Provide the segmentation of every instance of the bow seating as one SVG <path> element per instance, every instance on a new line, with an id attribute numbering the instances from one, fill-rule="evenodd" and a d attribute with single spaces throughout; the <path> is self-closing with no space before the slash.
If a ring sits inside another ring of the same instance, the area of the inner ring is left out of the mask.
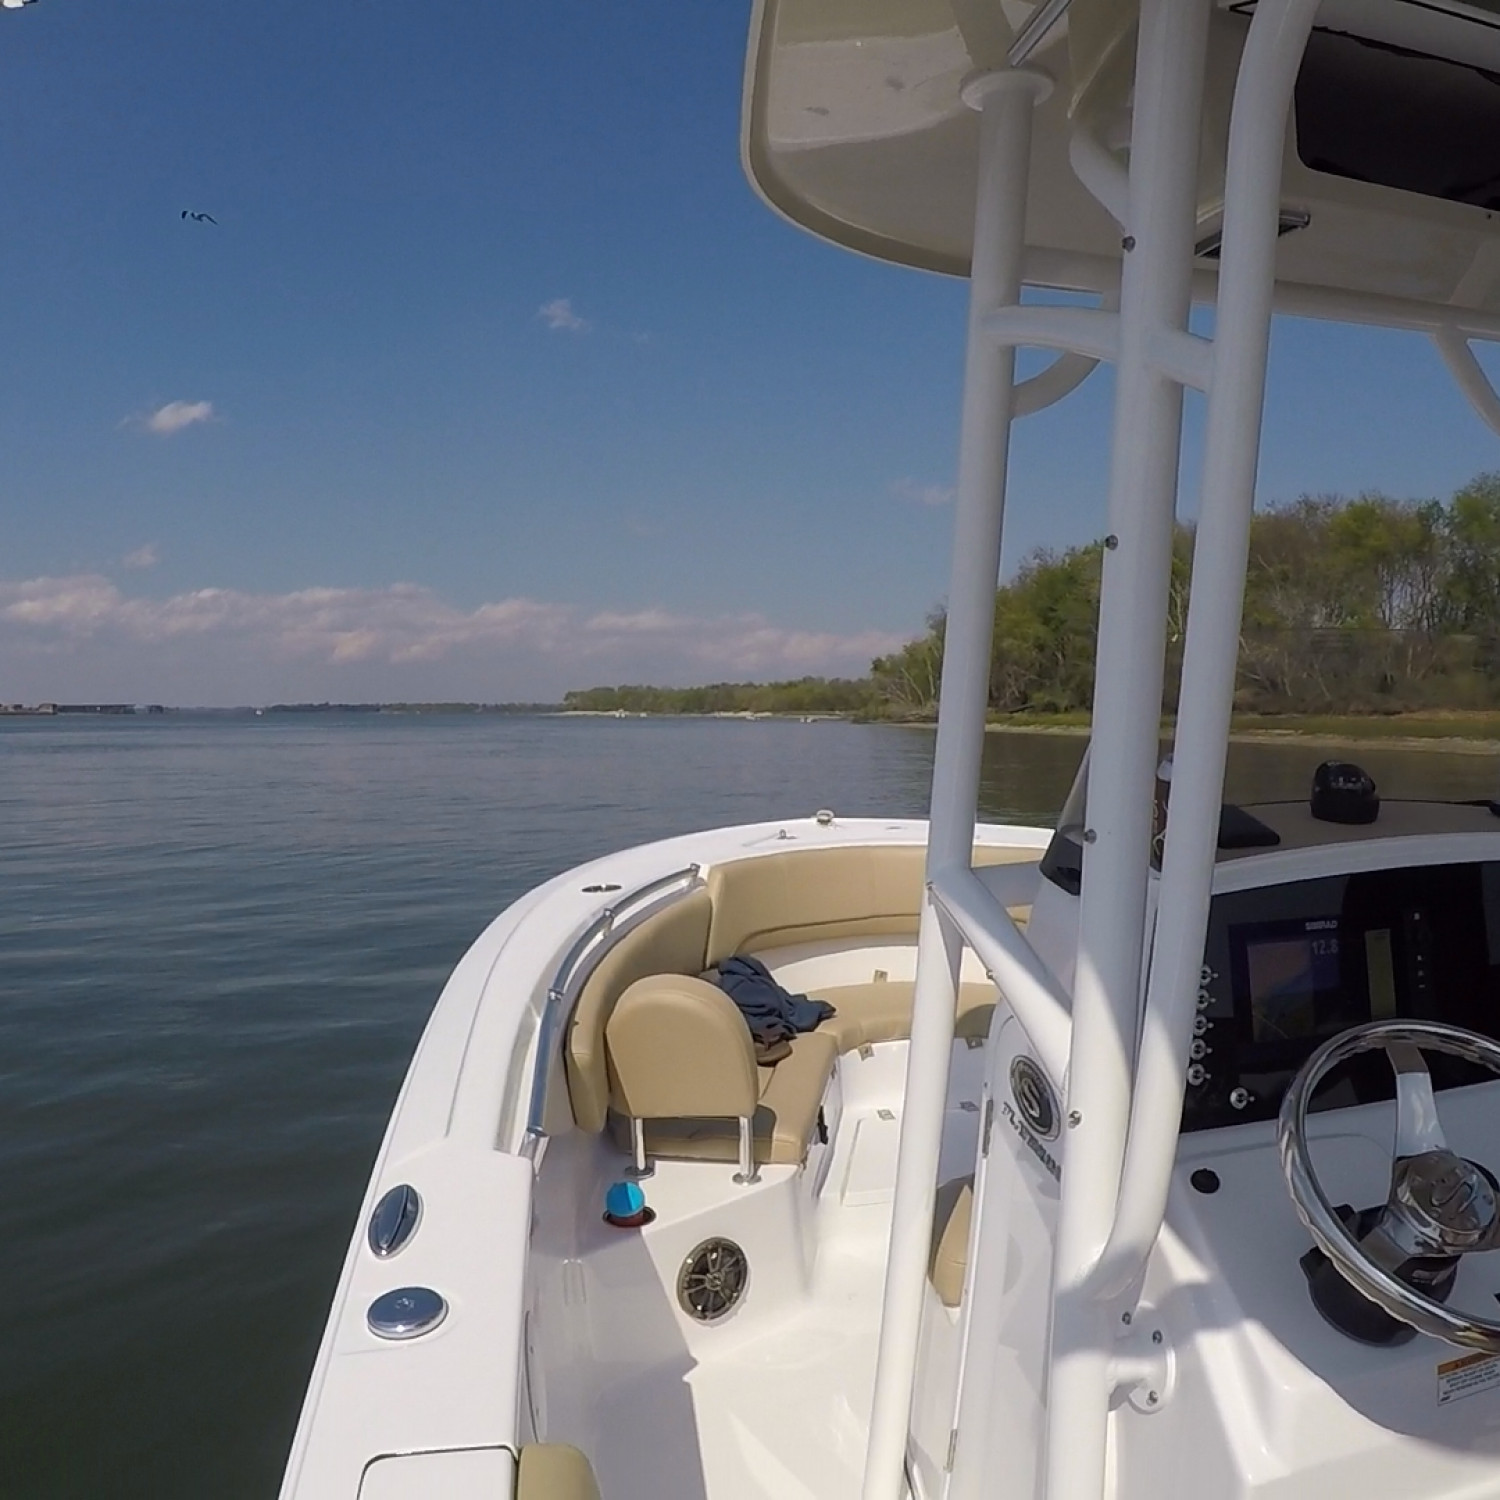
<path id="1" fill-rule="evenodd" d="M 888 976 L 893 952 L 910 973 L 922 898 L 925 849 L 906 845 L 822 848 L 765 855 L 713 866 L 703 886 L 632 926 L 605 952 L 579 991 L 566 1033 L 565 1066 L 575 1123 L 587 1132 L 613 1128 L 624 1145 L 634 1140 L 637 1155 L 729 1161 L 800 1164 L 819 1126 L 820 1109 L 840 1054 L 909 1038 L 914 987 L 910 978 Z M 734 954 L 754 954 L 779 974 L 812 960 L 817 980 L 784 979 L 788 987 L 830 1002 L 837 1014 L 791 1042 L 790 1053 L 772 1065 L 758 1065 L 748 1027 L 732 1001 L 701 976 L 715 963 Z M 996 993 L 988 981 L 961 984 L 954 1030 L 963 1038 L 987 1036 Z M 1034 861 L 1033 848 L 976 848 L 975 864 Z M 743 1160 L 753 1140 L 753 1162 Z"/>

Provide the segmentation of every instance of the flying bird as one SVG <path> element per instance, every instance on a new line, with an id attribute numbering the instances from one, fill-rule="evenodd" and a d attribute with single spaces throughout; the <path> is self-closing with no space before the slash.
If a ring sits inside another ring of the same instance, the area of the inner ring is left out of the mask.
<path id="1" fill-rule="evenodd" d="M 196 222 L 217 225 L 217 220 L 207 213 L 183 210 L 180 217 L 185 221 L 190 219 Z"/>

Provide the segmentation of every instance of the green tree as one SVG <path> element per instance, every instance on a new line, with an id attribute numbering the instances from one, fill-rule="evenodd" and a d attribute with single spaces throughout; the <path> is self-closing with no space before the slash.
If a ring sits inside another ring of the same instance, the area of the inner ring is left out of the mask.
<path id="1" fill-rule="evenodd" d="M 871 676 L 874 693 L 879 701 L 898 716 L 929 715 L 935 708 L 939 697 L 946 618 L 945 612 L 940 610 L 928 616 L 926 634 L 906 643 L 899 651 L 875 659 L 871 665 Z"/>
<path id="2" fill-rule="evenodd" d="M 1447 512 L 1447 535 L 1449 562 L 1447 589 L 1451 628 L 1470 633 L 1500 634 L 1500 473 L 1490 472 L 1477 477 L 1454 495 Z"/>

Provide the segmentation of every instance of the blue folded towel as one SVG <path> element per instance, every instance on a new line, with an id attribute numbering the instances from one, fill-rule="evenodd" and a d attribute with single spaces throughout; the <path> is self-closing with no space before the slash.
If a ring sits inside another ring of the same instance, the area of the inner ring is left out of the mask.
<path id="1" fill-rule="evenodd" d="M 795 1034 L 809 1031 L 836 1014 L 835 1008 L 826 1002 L 791 993 L 777 983 L 763 963 L 751 957 L 737 956 L 722 960 L 715 968 L 718 985 L 742 1012 L 753 1037 L 762 1044 L 789 1039 Z"/>

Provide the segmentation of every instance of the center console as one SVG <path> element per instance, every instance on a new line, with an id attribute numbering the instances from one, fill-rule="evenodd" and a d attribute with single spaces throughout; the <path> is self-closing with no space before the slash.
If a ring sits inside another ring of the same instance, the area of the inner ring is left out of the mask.
<path id="1" fill-rule="evenodd" d="M 1322 1041 L 1350 1026 L 1371 1020 L 1415 1018 L 1446 1022 L 1500 1039 L 1500 861 L 1371 870 L 1218 895 L 1211 908 L 1182 1123 L 1189 1131 L 1275 1116 L 1290 1078 Z M 1330 1077 L 1314 1104 L 1326 1108 L 1391 1097 L 1393 1076 L 1383 1057 L 1366 1055 Z M 1487 1076 L 1456 1060 L 1433 1057 L 1434 1086 L 1451 1087 Z"/>

